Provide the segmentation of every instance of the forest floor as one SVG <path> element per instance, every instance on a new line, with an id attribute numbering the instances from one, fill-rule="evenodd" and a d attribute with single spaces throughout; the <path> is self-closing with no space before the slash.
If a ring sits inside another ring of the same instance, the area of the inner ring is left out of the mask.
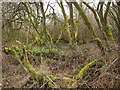
<path id="1" fill-rule="evenodd" d="M 38 59 L 37 61 L 30 58 L 31 63 L 37 71 L 41 71 L 41 69 L 44 73 L 49 74 L 56 75 L 62 78 L 65 77 L 72 77 L 76 75 L 81 69 L 83 67 L 88 63 L 94 60 L 98 60 L 103 61 L 104 64 L 100 66 L 96 65 L 90 68 L 84 76 L 84 81 L 83 83 L 79 83 L 80 88 L 83 87 L 102 88 L 112 88 L 119 87 L 120 89 L 120 77 L 118 69 L 118 57 L 119 59 L 118 51 L 119 51 L 117 47 L 110 48 L 112 49 L 108 52 L 107 50 L 107 55 L 103 55 L 102 51 L 99 48 L 96 44 L 96 43 L 92 42 L 94 43 L 88 43 L 80 45 L 79 45 L 74 48 L 73 49 L 69 48 L 68 44 L 62 43 L 56 46 L 56 47 L 64 53 L 64 57 L 61 58 L 60 56 L 51 56 L 53 55 L 46 57 L 38 57 Z M 2 64 L 3 66 L 3 88 L 19 88 L 23 87 L 27 88 L 31 86 L 32 85 L 30 82 L 30 76 L 19 63 L 17 59 L 10 55 L 8 55 L 3 52 Z M 62 79 L 60 79 L 54 82 L 61 87 L 65 88 L 67 87 L 63 84 Z M 71 86 L 66 86 L 69 87 Z M 54 58 L 56 59 L 53 59 Z"/>

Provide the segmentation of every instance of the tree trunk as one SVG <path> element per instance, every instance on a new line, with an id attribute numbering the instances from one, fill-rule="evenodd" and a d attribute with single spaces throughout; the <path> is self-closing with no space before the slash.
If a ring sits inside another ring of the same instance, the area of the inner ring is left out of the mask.
<path id="1" fill-rule="evenodd" d="M 104 33 L 106 38 L 104 39 L 107 41 L 108 47 L 110 43 L 108 42 L 112 41 L 113 45 L 115 43 L 112 33 L 112 31 L 107 21 L 107 19 L 110 7 L 111 2 L 108 2 L 106 8 L 105 12 L 103 15 L 103 10 L 104 2 L 99 2 L 97 10 L 98 11 L 98 15 L 99 15 L 102 26 L 102 29 Z"/>
<path id="2" fill-rule="evenodd" d="M 75 6 L 79 12 L 81 16 L 84 20 L 88 28 L 92 33 L 92 34 L 95 38 L 97 42 L 98 45 L 105 55 L 103 44 L 102 46 L 102 41 L 100 39 L 96 34 L 94 31 L 92 26 L 90 22 L 87 17 L 85 12 L 80 5 L 76 2 L 72 2 Z"/>
<path id="3" fill-rule="evenodd" d="M 40 2 L 41 14 L 42 12 L 43 20 L 42 18 L 43 22 L 42 20 L 43 26 L 42 30 L 43 28 L 43 33 L 42 33 L 43 35 L 44 41 L 46 36 L 47 38 L 50 42 L 52 45 L 53 43 L 53 41 L 51 36 L 49 32 L 46 28 L 46 16 L 44 11 L 43 2 Z"/>
<path id="4" fill-rule="evenodd" d="M 61 2 L 59 3 L 58 3 L 61 8 L 64 18 L 65 22 L 66 29 L 68 34 L 69 42 L 70 45 L 72 45 L 72 40 L 71 33 L 69 27 L 68 18 L 65 11 L 64 7 L 62 2 Z"/>

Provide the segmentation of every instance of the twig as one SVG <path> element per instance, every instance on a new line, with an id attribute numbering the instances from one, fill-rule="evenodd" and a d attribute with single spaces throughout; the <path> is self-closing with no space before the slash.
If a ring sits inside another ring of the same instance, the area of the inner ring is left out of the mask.
<path id="1" fill-rule="evenodd" d="M 48 80 L 39 88 L 44 88 L 42 87 L 46 85 L 46 82 L 47 84 L 49 80 Z"/>
<path id="2" fill-rule="evenodd" d="M 37 85 L 37 82 L 35 82 L 28 88 L 32 88 L 36 83 Z"/>
<path id="3" fill-rule="evenodd" d="M 48 76 L 46 76 L 49 80 L 50 81 L 58 88 L 60 87 L 57 85 L 55 84 L 57 83 L 53 82 L 53 80 Z"/>
<path id="4" fill-rule="evenodd" d="M 120 58 L 118 57 L 116 58 L 115 58 L 113 62 L 107 67 L 106 68 L 106 72 L 116 61 Z"/>
<path id="5" fill-rule="evenodd" d="M 104 68 L 106 70 L 101 69 L 104 71 L 100 71 L 103 73 L 98 77 L 100 78 L 105 75 L 108 74 L 107 71 L 119 58 L 119 57 L 115 58 L 114 60 L 108 67 Z"/>
<path id="6" fill-rule="evenodd" d="M 110 74 L 112 73 L 107 72 L 106 74 L 110 75 L 111 76 L 116 79 L 119 79 L 120 81 L 120 75 Z"/>

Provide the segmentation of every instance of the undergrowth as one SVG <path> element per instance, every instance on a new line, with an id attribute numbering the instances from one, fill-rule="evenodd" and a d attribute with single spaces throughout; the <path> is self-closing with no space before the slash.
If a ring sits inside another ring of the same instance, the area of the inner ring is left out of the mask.
<path id="1" fill-rule="evenodd" d="M 19 46 L 14 47 L 16 46 L 10 47 L 5 47 L 5 52 L 8 54 L 15 56 L 20 63 L 24 68 L 25 70 L 29 72 L 31 76 L 34 80 L 35 83 L 36 81 L 35 85 L 39 86 L 44 87 L 43 85 L 45 84 L 49 87 L 54 88 L 58 88 L 61 87 L 54 82 L 61 77 L 58 76 L 60 75 L 55 74 L 57 75 L 47 75 L 43 72 L 41 71 L 39 74 L 30 63 L 28 57 L 28 55 L 39 56 L 44 54 L 46 56 L 50 54 L 58 54 L 59 52 L 58 50 L 54 48 L 52 49 L 46 49 L 44 48 L 42 49 L 34 47 L 30 49 L 23 45 L 24 46 L 22 48 L 17 47 Z M 94 60 L 84 66 L 78 73 L 79 74 L 72 76 L 74 77 L 67 77 L 63 76 L 62 79 L 63 77 L 63 84 L 68 87 L 75 88 L 79 87 L 78 86 L 77 84 L 79 81 L 79 79 L 82 83 L 83 76 L 87 73 L 88 69 L 95 65 L 95 64 L 99 64 L 100 61 Z"/>

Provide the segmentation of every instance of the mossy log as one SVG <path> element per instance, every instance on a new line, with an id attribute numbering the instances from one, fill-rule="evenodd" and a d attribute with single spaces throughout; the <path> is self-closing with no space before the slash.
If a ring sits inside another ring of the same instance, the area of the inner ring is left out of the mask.
<path id="1" fill-rule="evenodd" d="M 78 79 L 82 79 L 83 77 L 90 67 L 98 63 L 98 61 L 97 60 L 93 60 L 93 61 L 85 65 L 79 72 L 76 76 L 77 81 Z"/>

